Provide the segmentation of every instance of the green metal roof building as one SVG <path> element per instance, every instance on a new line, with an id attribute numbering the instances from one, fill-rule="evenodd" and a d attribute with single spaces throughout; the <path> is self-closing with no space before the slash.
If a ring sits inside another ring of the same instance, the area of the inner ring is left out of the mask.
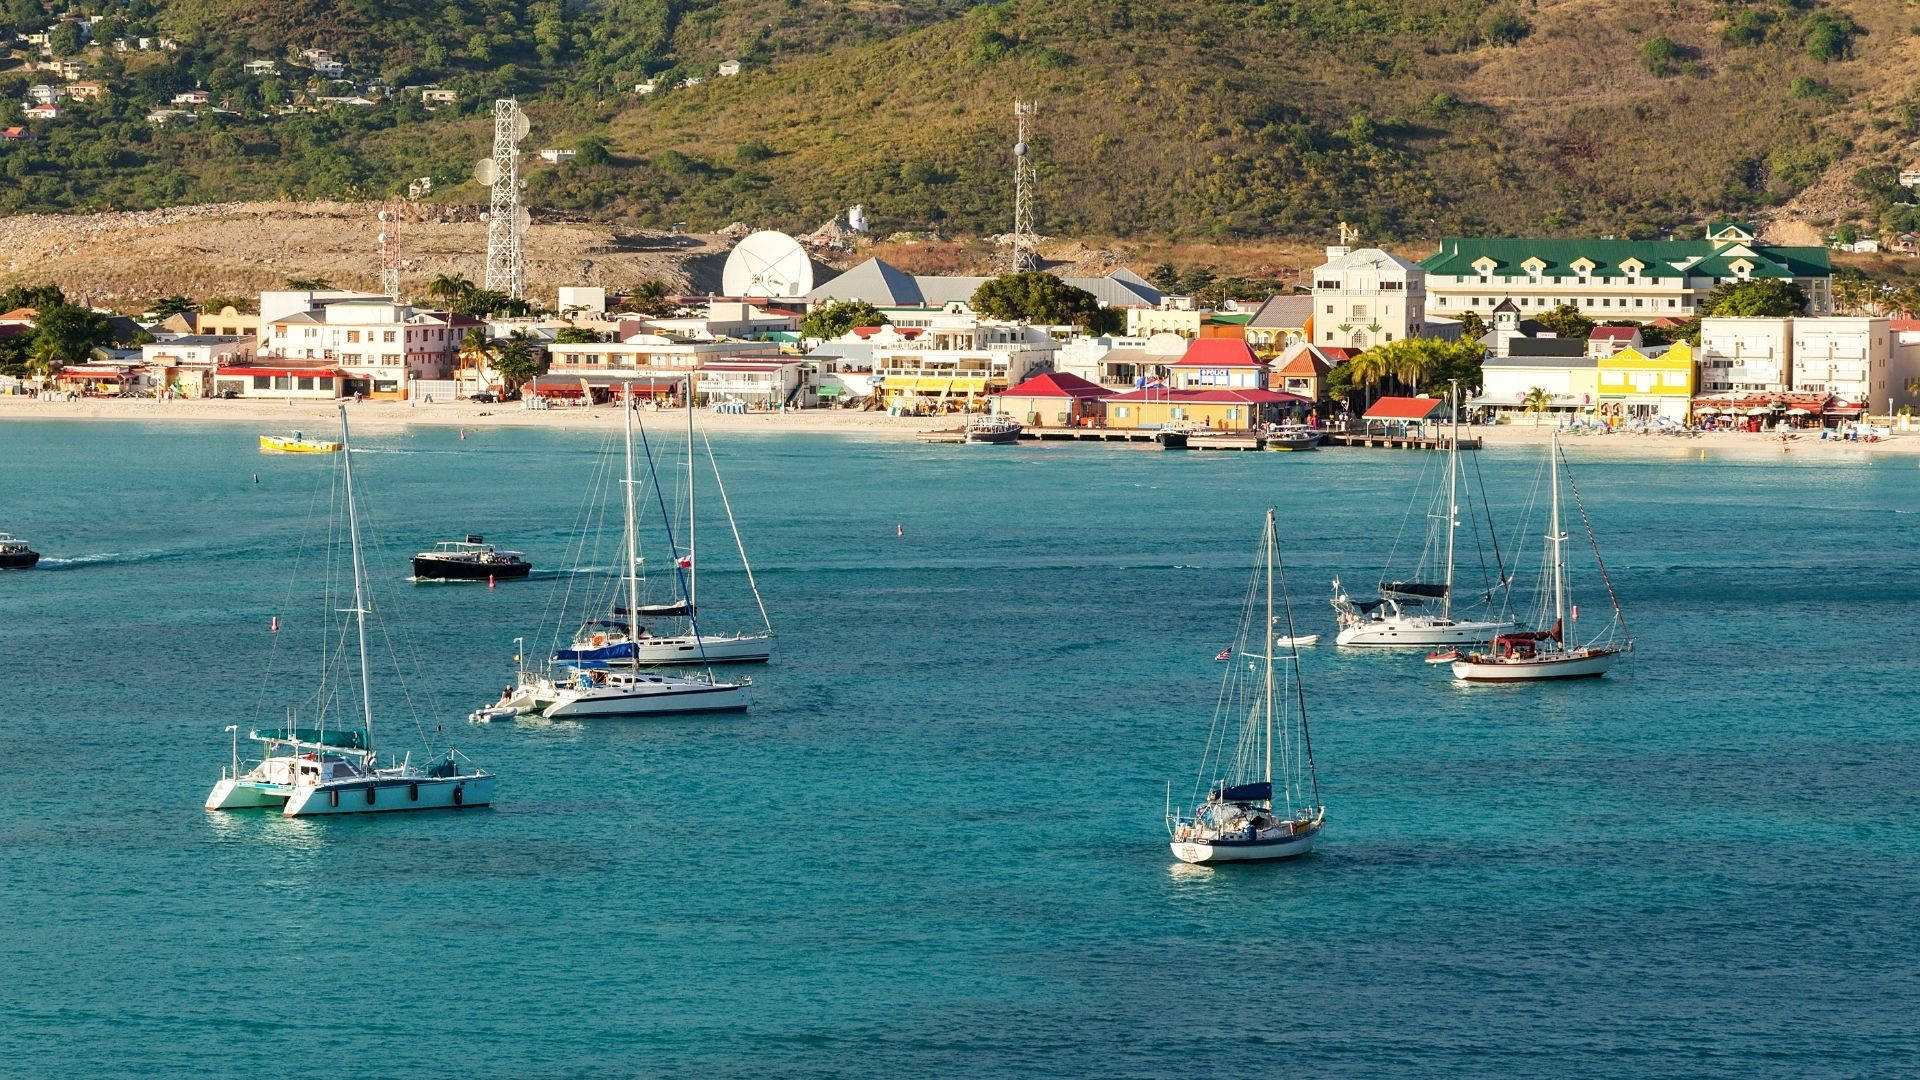
<path id="1" fill-rule="evenodd" d="M 1692 317 L 1714 286 L 1726 282 L 1773 279 L 1797 282 L 1808 295 L 1813 314 L 1831 311 L 1831 269 L 1826 248 L 1758 244 L 1750 225 L 1719 221 L 1709 226 L 1705 240 L 1656 240 L 1448 237 L 1437 252 L 1423 261 L 1431 316 L 1456 317 L 1470 310 L 1485 315 L 1508 299 L 1525 314 L 1571 303 L 1588 317 L 1603 321 L 1650 321 L 1662 318 L 1682 320 Z"/>

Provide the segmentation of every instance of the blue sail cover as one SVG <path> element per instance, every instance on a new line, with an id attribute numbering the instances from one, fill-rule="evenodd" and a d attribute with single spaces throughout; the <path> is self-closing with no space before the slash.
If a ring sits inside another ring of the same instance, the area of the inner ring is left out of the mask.
<path id="1" fill-rule="evenodd" d="M 583 661 L 600 662 L 632 658 L 637 652 L 635 644 L 631 642 L 618 642 L 599 646 L 583 645 L 557 650 L 552 657 L 555 663 L 571 663 Z"/>
<path id="2" fill-rule="evenodd" d="M 1238 802 L 1270 801 L 1272 797 L 1271 782 L 1257 782 L 1253 783 L 1222 787 L 1218 794 L 1221 801 Z"/>

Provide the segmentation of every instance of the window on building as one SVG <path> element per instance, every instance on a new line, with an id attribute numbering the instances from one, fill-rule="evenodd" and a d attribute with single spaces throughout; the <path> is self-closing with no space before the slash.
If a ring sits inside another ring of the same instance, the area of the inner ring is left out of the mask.
<path id="1" fill-rule="evenodd" d="M 1352 317 L 1358 318 L 1367 316 L 1367 307 L 1363 304 L 1354 304 L 1350 306 L 1350 313 Z"/>
<path id="2" fill-rule="evenodd" d="M 1389 342 L 1394 339 L 1394 335 L 1391 331 L 1384 333 L 1384 340 Z"/>
<path id="3" fill-rule="evenodd" d="M 303 376 L 298 378 L 298 389 L 303 390 L 314 390 L 315 378 L 311 376 Z"/>
<path id="4" fill-rule="evenodd" d="M 1443 295 L 1437 298 L 1437 306 L 1447 306 L 1448 302 L 1448 298 Z"/>
<path id="5" fill-rule="evenodd" d="M 360 339 L 360 332 L 356 330 L 346 330 L 345 340 L 350 343 L 357 343 Z"/>
<path id="6" fill-rule="evenodd" d="M 1326 305 L 1325 313 L 1331 316 L 1334 312 L 1334 306 L 1330 304 Z"/>
<path id="7" fill-rule="evenodd" d="M 318 389 L 331 391 L 334 387 L 334 377 L 327 376 L 317 378 Z"/>
<path id="8" fill-rule="evenodd" d="M 1600 302 L 1600 307 L 1611 307 L 1611 298 L 1602 298 Z"/>
<path id="9" fill-rule="evenodd" d="M 269 376 L 257 375 L 252 378 L 252 385 L 254 389 L 271 389 L 271 379 Z"/>
<path id="10" fill-rule="evenodd" d="M 1645 306 L 1645 302 L 1643 298 L 1635 298 L 1635 302 L 1634 306 L 1637 308 L 1642 308 Z"/>
<path id="11" fill-rule="evenodd" d="M 273 379 L 273 384 L 272 388 L 278 390 L 290 388 L 289 376 L 275 376 Z"/>
<path id="12" fill-rule="evenodd" d="M 382 341 L 386 343 L 391 343 L 396 341 L 396 331 L 384 331 L 383 334 Z"/>

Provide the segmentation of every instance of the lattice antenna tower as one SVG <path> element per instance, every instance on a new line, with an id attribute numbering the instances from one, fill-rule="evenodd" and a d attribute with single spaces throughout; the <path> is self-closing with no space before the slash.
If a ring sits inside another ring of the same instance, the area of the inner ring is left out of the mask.
<path id="1" fill-rule="evenodd" d="M 1036 112 L 1035 103 L 1016 100 L 1013 107 L 1016 120 L 1016 142 L 1014 148 L 1014 186 L 1015 196 L 1013 229 L 1010 239 L 1008 261 L 1012 273 L 1033 269 L 1037 264 L 1037 238 L 1034 219 L 1035 193 L 1035 168 L 1029 140 L 1029 124 Z"/>
<path id="2" fill-rule="evenodd" d="M 530 132 L 530 121 L 520 109 L 515 99 L 499 99 L 494 106 L 494 136 L 492 156 L 476 166 L 475 179 L 491 188 L 490 206 L 487 218 L 488 234 L 485 288 L 518 299 L 525 295 L 524 233 L 528 222 L 528 212 L 520 205 L 520 194 L 526 185 L 520 176 L 518 143 Z"/>
<path id="3" fill-rule="evenodd" d="M 399 198 L 390 198 L 376 215 L 379 223 L 378 241 L 381 263 L 381 286 L 382 294 L 396 301 L 400 299 L 400 279 L 401 261 L 400 234 L 404 205 Z"/>

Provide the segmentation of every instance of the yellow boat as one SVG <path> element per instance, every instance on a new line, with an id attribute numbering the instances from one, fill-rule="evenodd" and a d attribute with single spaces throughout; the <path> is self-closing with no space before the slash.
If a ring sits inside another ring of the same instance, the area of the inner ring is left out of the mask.
<path id="1" fill-rule="evenodd" d="M 297 431 L 291 437 L 264 435 L 259 437 L 260 450 L 268 452 L 289 453 L 328 453 L 340 451 L 341 446 L 340 442 L 306 439 Z"/>

